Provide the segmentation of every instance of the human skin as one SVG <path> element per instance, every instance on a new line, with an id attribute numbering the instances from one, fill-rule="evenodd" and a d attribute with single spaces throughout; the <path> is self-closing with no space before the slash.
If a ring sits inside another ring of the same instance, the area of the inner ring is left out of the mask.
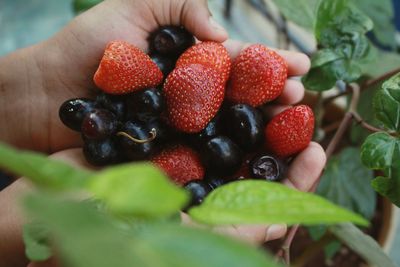
<path id="1" fill-rule="evenodd" d="M 247 44 L 227 40 L 228 36 L 226 31 L 212 21 L 206 0 L 108 0 L 75 18 L 71 23 L 49 40 L 27 48 L 19 50 L 0 59 L 0 120 L 3 124 L 0 128 L 0 140 L 21 148 L 44 152 L 50 154 L 57 152 L 54 157 L 79 165 L 86 165 L 80 149 L 70 149 L 81 145 L 80 135 L 62 125 L 58 117 L 58 107 L 67 99 L 78 97 L 89 97 L 95 93 L 92 79 L 107 43 L 112 40 L 123 39 L 146 51 L 148 34 L 162 25 L 183 25 L 200 40 L 210 40 L 223 42 L 234 59 Z M 32 188 L 24 180 L 20 179 L 0 194 L 0 256 L 1 260 L 0 267 L 24 266 L 28 263 L 24 256 L 21 234 L 22 218 L 18 209 L 18 198 Z M 311 143 L 291 164 L 285 184 L 303 191 L 308 191 L 319 176 L 325 163 L 325 155 L 321 147 L 315 143 Z M 283 93 L 270 109 L 270 114 L 275 114 L 288 106 L 296 103 L 301 100 L 304 94 L 302 83 L 290 77 L 303 75 L 308 71 L 310 64 L 309 59 L 303 54 L 285 51 L 278 51 L 288 63 L 290 76 L 286 83 Z M 281 237 L 286 233 L 286 225 L 271 226 L 236 226 L 214 229 L 217 231 L 236 236 L 254 243 L 259 243 Z"/>

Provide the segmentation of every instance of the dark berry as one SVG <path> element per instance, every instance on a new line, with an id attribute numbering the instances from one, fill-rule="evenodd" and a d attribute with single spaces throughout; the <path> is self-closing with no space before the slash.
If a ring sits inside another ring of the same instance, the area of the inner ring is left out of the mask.
<path id="1" fill-rule="evenodd" d="M 156 136 L 155 141 L 159 144 L 166 142 L 169 138 L 170 140 L 170 136 L 172 133 L 172 131 L 164 122 L 157 118 L 156 118 L 149 120 L 146 124 L 147 128 L 149 132 L 153 129 L 155 129 Z"/>
<path id="2" fill-rule="evenodd" d="M 174 69 L 175 65 L 175 61 L 171 58 L 157 54 L 154 54 L 150 55 L 150 56 L 152 60 L 153 60 L 160 69 L 164 75 L 164 78 L 166 78 L 170 72 Z"/>
<path id="3" fill-rule="evenodd" d="M 160 89 L 154 88 L 150 88 L 132 94 L 127 97 L 126 101 L 128 113 L 128 118 L 133 119 L 138 119 L 142 121 L 146 121 L 150 118 L 159 116 L 164 108 L 164 101 L 162 93 Z"/>
<path id="4" fill-rule="evenodd" d="M 190 202 L 187 208 L 190 207 L 198 205 L 202 203 L 204 199 L 212 190 L 208 183 L 202 180 L 192 180 L 183 187 L 190 193 L 191 199 L 190 197 Z"/>
<path id="5" fill-rule="evenodd" d="M 258 179 L 262 179 L 270 181 L 278 181 L 284 178 L 286 171 L 287 167 L 285 163 L 278 158 L 271 155 L 263 155 L 261 156 L 256 156 L 250 163 L 250 169 L 252 177 Z"/>
<path id="6" fill-rule="evenodd" d="M 96 98 L 96 105 L 100 107 L 106 109 L 114 114 L 118 120 L 123 120 L 126 112 L 124 98 L 120 96 L 106 94 L 104 93 L 100 93 Z"/>
<path id="7" fill-rule="evenodd" d="M 264 129 L 265 127 L 261 111 L 248 105 L 243 104 L 239 104 L 231 107 L 225 112 L 224 117 L 224 121 L 226 129 L 227 135 L 235 142 L 244 150 L 249 151 L 255 150 L 261 146 L 263 142 L 264 138 Z"/>
<path id="8" fill-rule="evenodd" d="M 59 110 L 59 116 L 61 120 L 65 125 L 71 129 L 76 131 L 80 131 L 83 120 L 87 114 L 91 112 L 95 108 L 95 104 L 92 100 L 84 98 L 79 98 L 75 99 L 71 99 L 64 102 L 61 106 Z"/>
<path id="9" fill-rule="evenodd" d="M 85 138 L 89 139 L 98 140 L 102 140 L 110 137 L 114 134 L 117 129 L 118 124 L 116 119 L 113 113 L 107 110 L 103 109 L 94 109 L 93 111 L 87 114 L 83 121 L 81 129 L 82 133 Z"/>
<path id="10" fill-rule="evenodd" d="M 118 162 L 119 158 L 118 150 L 114 142 L 110 138 L 105 140 L 99 140 L 101 141 L 93 140 L 85 140 L 83 148 L 83 152 L 86 159 L 89 163 L 95 166 L 101 166 L 110 165 L 114 163 Z"/>
<path id="11" fill-rule="evenodd" d="M 218 136 L 222 134 L 223 128 L 221 124 L 221 115 L 219 112 L 208 124 L 201 132 L 194 134 L 189 135 L 188 141 L 191 143 L 196 147 L 199 147 L 213 137 L 214 137 Z"/>
<path id="12" fill-rule="evenodd" d="M 207 175 L 204 179 L 209 185 L 213 190 L 227 183 L 228 181 L 224 179 L 219 176 L 209 175 Z"/>
<path id="13" fill-rule="evenodd" d="M 117 138 L 119 146 L 126 157 L 131 160 L 143 160 L 149 158 L 155 151 L 156 147 L 151 130 L 149 132 L 148 126 L 140 122 L 128 121 L 123 126 L 117 134 Z"/>
<path id="14" fill-rule="evenodd" d="M 242 153 L 239 147 L 232 141 L 228 137 L 224 136 L 219 136 L 211 139 L 207 142 L 205 144 L 201 150 L 202 153 L 202 157 L 207 168 L 212 174 L 223 175 L 231 175 L 235 173 L 240 167 L 242 162 Z"/>
<path id="15" fill-rule="evenodd" d="M 152 52 L 156 52 L 163 55 L 171 57 L 176 57 L 183 53 L 186 49 L 194 45 L 195 41 L 193 35 L 184 28 L 179 26 L 166 26 L 157 30 L 151 34 L 150 39 L 150 47 Z"/>

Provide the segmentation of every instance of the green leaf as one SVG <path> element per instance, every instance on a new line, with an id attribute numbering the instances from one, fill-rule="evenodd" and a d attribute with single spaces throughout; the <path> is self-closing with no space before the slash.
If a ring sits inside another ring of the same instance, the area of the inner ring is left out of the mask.
<path id="1" fill-rule="evenodd" d="M 289 0 L 274 0 L 274 2 L 281 12 L 287 19 L 292 21 L 300 26 L 304 27 L 308 29 L 313 29 L 315 21 L 316 13 L 317 8 L 320 0 L 295 0 L 297 1 Z"/>
<path id="2" fill-rule="evenodd" d="M 394 23 L 394 11 L 393 4 L 392 0 L 384 0 L 380 1 L 372 0 L 352 0 L 353 3 L 361 10 L 373 20 L 374 26 L 373 32 L 379 43 L 389 47 L 393 49 L 397 46 L 395 38 L 396 35 L 396 31 Z"/>
<path id="3" fill-rule="evenodd" d="M 317 13 L 317 19 L 314 31 L 320 50 L 312 56 L 312 64 L 310 72 L 303 78 L 303 83 L 307 89 L 317 91 L 322 91 L 331 89 L 337 81 L 341 80 L 348 83 L 356 80 L 361 76 L 362 72 L 361 64 L 367 60 L 370 56 L 370 45 L 368 40 L 365 35 L 374 26 L 370 19 L 347 0 L 338 0 L 334 1 L 328 0 L 322 0 Z"/>
<path id="4" fill-rule="evenodd" d="M 149 223 L 142 227 L 137 227 L 133 229 L 121 228 L 118 223 L 106 215 L 101 213 L 88 203 L 79 203 L 60 200 L 43 194 L 29 197 L 24 203 L 28 213 L 44 223 L 50 231 L 62 263 L 66 266 L 83 267 L 108 267 L 112 266 L 125 267 L 201 267 L 205 266 L 212 267 L 278 267 L 275 263 L 262 252 L 254 247 L 204 230 L 187 228 L 176 225 L 154 224 Z"/>
<path id="5" fill-rule="evenodd" d="M 19 176 L 24 176 L 36 184 L 49 189 L 60 190 L 83 188 L 89 180 L 93 172 L 86 170 L 75 168 L 67 164 L 47 157 L 48 156 L 33 152 L 17 150 L 5 144 L 0 144 L 0 166 Z"/>
<path id="6" fill-rule="evenodd" d="M 366 62 L 361 65 L 363 74 L 372 77 L 377 77 L 394 70 L 400 68 L 400 54 L 396 53 L 385 52 L 377 48 L 372 46 L 374 54 L 370 62 Z"/>
<path id="7" fill-rule="evenodd" d="M 365 260 L 372 266 L 383 267 L 397 267 L 385 253 L 376 241 L 369 236 L 365 234 L 359 229 L 355 226 L 349 223 L 345 223 L 343 224 L 335 225 L 330 227 L 329 230 L 332 233 L 345 244 L 351 249 L 359 255 Z"/>
<path id="8" fill-rule="evenodd" d="M 104 0 L 74 0 L 73 3 L 73 8 L 75 13 L 77 14 L 85 11 L 98 4 Z"/>
<path id="9" fill-rule="evenodd" d="M 361 215 L 370 220 L 374 214 L 376 206 L 376 194 L 370 185 L 373 175 L 372 171 L 369 170 L 363 166 L 359 157 L 360 152 L 358 148 L 349 147 L 344 149 L 337 155 L 332 156 L 328 163 L 319 185 L 316 191 L 318 195 L 322 196 L 336 204 Z"/>
<path id="10" fill-rule="evenodd" d="M 361 148 L 361 159 L 364 165 L 373 170 L 382 171 L 386 177 L 378 177 L 372 181 L 373 188 L 379 193 L 387 197 L 396 205 L 400 207 L 400 139 L 391 136 L 386 133 L 381 132 L 379 133 L 375 133 L 369 136 Z"/>
<path id="11" fill-rule="evenodd" d="M 334 223 L 351 221 L 363 225 L 368 225 L 367 221 L 358 215 L 337 206 L 331 203 L 323 198 L 313 194 L 298 191 L 277 183 L 270 183 L 263 181 L 247 180 L 231 183 L 216 189 L 207 196 L 202 204 L 189 210 L 189 215 L 199 222 L 222 225 L 227 224 L 274 224 L 278 223 L 297 224 L 305 224 L 309 225 L 325 223 L 329 224 Z"/>
<path id="12" fill-rule="evenodd" d="M 94 176 L 89 188 L 96 198 L 101 199 L 111 211 L 124 215 L 130 215 L 142 217 L 164 217 L 176 213 L 186 204 L 188 197 L 185 191 L 172 183 L 161 170 L 148 163 L 136 163 L 134 164 L 121 165 L 107 169 Z"/>
<path id="13" fill-rule="evenodd" d="M 385 125 L 387 129 L 396 131 L 400 133 L 400 73 L 397 74 L 383 84 L 382 89 L 378 91 L 373 100 L 373 105 L 376 116 L 376 118 Z"/>
<path id="14" fill-rule="evenodd" d="M 41 224 L 37 223 L 30 223 L 23 226 L 23 238 L 25 246 L 25 252 L 28 258 L 32 261 L 44 261 L 48 259 L 52 256 L 52 252 L 50 247 L 48 243 L 49 233 L 47 229 Z"/>

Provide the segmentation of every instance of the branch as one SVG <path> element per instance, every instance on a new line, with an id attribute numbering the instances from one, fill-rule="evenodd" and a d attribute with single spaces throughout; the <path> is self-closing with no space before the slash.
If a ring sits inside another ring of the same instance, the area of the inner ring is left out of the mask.
<path id="1" fill-rule="evenodd" d="M 368 81 L 363 84 L 362 83 L 362 88 L 368 88 L 377 84 L 383 81 L 400 72 L 400 68 L 397 68 L 382 75 L 374 79 Z"/>
<path id="2" fill-rule="evenodd" d="M 290 229 L 284 240 L 280 249 L 276 254 L 275 256 L 277 259 L 283 257 L 286 265 L 290 266 L 290 249 L 291 245 L 300 225 L 298 224 L 290 228 Z"/>

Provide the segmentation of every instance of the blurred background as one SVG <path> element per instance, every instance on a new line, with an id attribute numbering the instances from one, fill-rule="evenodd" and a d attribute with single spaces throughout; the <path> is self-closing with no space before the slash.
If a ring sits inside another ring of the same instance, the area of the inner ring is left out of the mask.
<path id="1" fill-rule="evenodd" d="M 281 10 L 278 2 L 284 3 L 289 1 L 251 0 L 209 0 L 210 8 L 214 16 L 228 31 L 231 38 L 256 43 L 263 43 L 269 46 L 301 51 L 311 55 L 315 49 L 315 40 L 309 25 L 304 25 L 304 20 L 299 20 L 294 17 L 292 21 L 287 21 L 281 13 L 290 18 L 285 12 L 290 12 L 290 5 Z M 65 25 L 80 11 L 99 1 L 93 0 L 6 0 L 0 0 L 0 56 L 4 55 L 26 46 L 45 40 L 61 29 Z M 400 65 L 400 0 L 389 0 L 384 2 L 373 0 L 354 0 L 355 3 L 363 3 L 358 7 L 372 18 L 375 24 L 374 31 L 368 35 L 377 50 L 377 61 L 372 68 L 381 68 L 381 63 L 385 62 L 385 67 Z M 400 265 L 400 226 L 398 218 L 399 211 L 393 207 L 394 212 L 386 223 L 383 217 L 384 223 L 388 225 L 384 247 L 389 251 L 391 257 Z M 12 181 L 4 175 L 0 175 L 0 189 Z M 337 266 L 332 263 L 327 255 L 325 262 L 326 266 Z M 346 253 L 346 249 L 336 249 L 334 253 Z M 318 0 L 298 1 L 304 3 L 309 2 L 315 4 Z M 297 3 L 291 8 L 297 8 Z"/>

